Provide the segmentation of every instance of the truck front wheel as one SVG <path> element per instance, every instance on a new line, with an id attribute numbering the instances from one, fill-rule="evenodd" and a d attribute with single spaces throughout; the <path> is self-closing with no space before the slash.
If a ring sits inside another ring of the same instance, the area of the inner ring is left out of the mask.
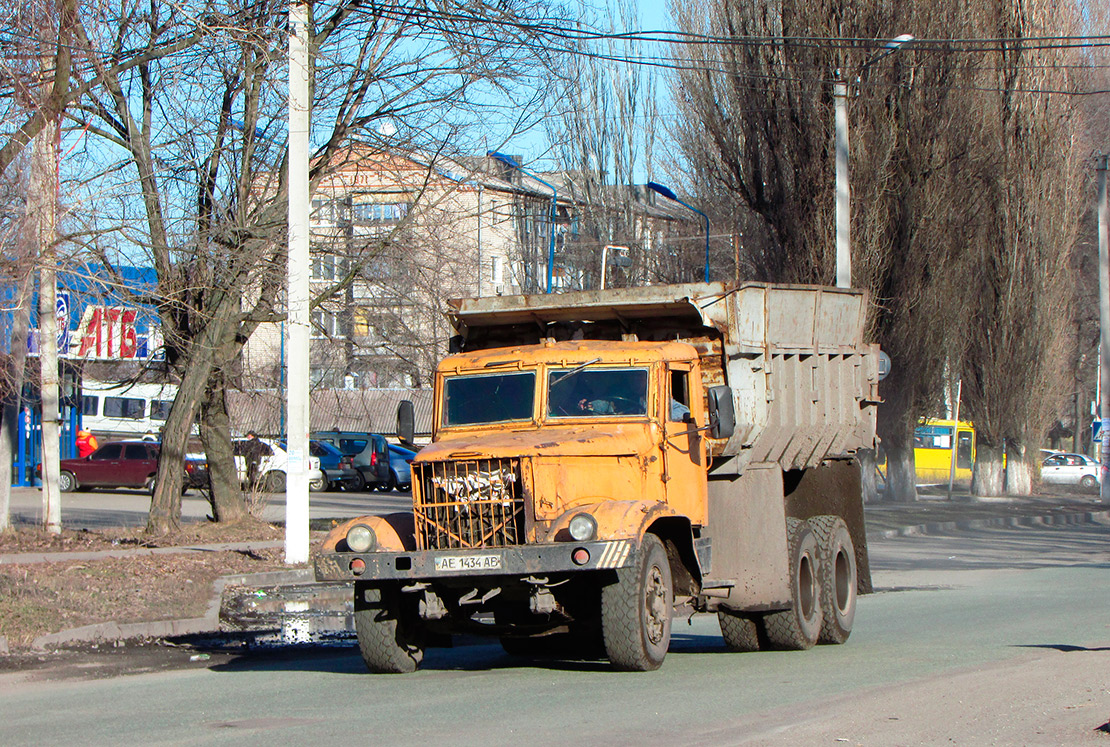
<path id="1" fill-rule="evenodd" d="M 424 651 L 423 635 L 416 618 L 416 611 L 406 609 L 399 590 L 390 587 L 382 588 L 356 588 L 354 620 L 361 655 L 368 669 L 375 673 L 410 673 L 416 670 L 422 662 Z"/>
<path id="2" fill-rule="evenodd" d="M 673 587 L 671 570 L 666 553 L 661 542 L 655 535 L 645 534 L 636 565 L 618 570 L 618 581 L 603 588 L 601 594 L 601 618 L 603 639 L 606 655 L 615 668 L 626 671 L 648 671 L 657 669 L 662 663 L 669 647 L 673 606 Z"/>
<path id="3" fill-rule="evenodd" d="M 822 614 L 818 582 L 818 545 L 815 535 L 807 522 L 789 518 L 787 522 L 789 563 L 792 600 L 790 609 L 768 614 L 764 618 L 765 628 L 768 641 L 774 648 L 792 650 L 809 649 L 815 645 L 822 630 Z"/>
<path id="4" fill-rule="evenodd" d="M 854 548 L 849 531 L 844 521 L 836 515 L 814 516 L 809 522 L 817 539 L 818 549 L 818 578 L 823 621 L 819 643 L 843 644 L 850 635 L 854 619 L 858 581 Z"/>

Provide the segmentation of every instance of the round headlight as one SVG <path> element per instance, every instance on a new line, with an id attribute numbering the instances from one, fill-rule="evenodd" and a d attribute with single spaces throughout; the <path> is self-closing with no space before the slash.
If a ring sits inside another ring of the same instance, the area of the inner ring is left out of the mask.
<path id="1" fill-rule="evenodd" d="M 371 528 L 362 524 L 357 524 L 350 529 L 346 536 L 346 541 L 348 546 L 351 551 L 359 553 L 364 553 L 373 550 L 376 544 L 376 536 Z"/>
<path id="2" fill-rule="evenodd" d="M 569 533 L 574 540 L 581 542 L 591 540 L 595 538 L 597 533 L 597 523 L 594 517 L 587 513 L 579 513 L 572 518 L 569 523 L 568 528 Z"/>

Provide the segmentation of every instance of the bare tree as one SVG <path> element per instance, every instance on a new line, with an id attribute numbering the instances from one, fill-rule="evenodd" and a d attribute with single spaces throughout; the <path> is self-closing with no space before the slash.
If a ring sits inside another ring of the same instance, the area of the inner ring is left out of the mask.
<path id="1" fill-rule="evenodd" d="M 192 21 L 181 6 L 157 4 L 133 13 L 123 5 L 110 26 L 104 25 L 94 67 L 99 94 L 86 97 L 73 115 L 79 124 L 123 153 L 136 177 L 146 226 L 141 241 L 158 273 L 159 287 L 152 299 L 162 318 L 168 366 L 180 375 L 178 394 L 164 429 L 161 465 L 147 529 L 153 532 L 173 531 L 180 513 L 181 462 L 193 420 L 204 399 L 232 369 L 242 347 L 261 323 L 283 319 L 286 179 L 281 151 L 284 80 L 284 5 L 232 4 L 208 7 L 209 26 L 220 29 L 185 55 L 161 58 L 120 71 L 120 57 L 133 46 L 162 47 Z M 310 42 L 315 54 L 314 97 L 318 137 L 311 181 L 316 184 L 355 135 L 367 137 L 388 151 L 400 144 L 439 143 L 489 105 L 493 88 L 500 92 L 499 106 L 511 108 L 514 87 L 526 79 L 528 66 L 542 61 L 543 49 L 531 44 L 528 20 L 544 10 L 538 3 L 383 3 L 365 8 L 360 2 L 315 3 Z M 209 462 L 231 464 L 226 439 L 206 439 Z M 226 428 L 218 405 L 206 410 L 206 427 Z M 235 514 L 238 496 L 214 497 L 219 511 Z M 384 137 L 374 128 L 384 121 L 392 122 L 394 136 Z M 373 260 L 373 253 L 352 258 L 353 269 Z"/>
<path id="2" fill-rule="evenodd" d="M 737 219 L 735 233 L 744 235 L 737 266 L 749 269 L 757 280 L 828 283 L 834 278 L 832 81 L 838 76 L 850 83 L 851 161 L 853 172 L 853 279 L 871 292 L 871 334 L 893 358 L 893 371 L 884 384 L 878 425 L 888 462 L 888 498 L 915 499 L 912 433 L 917 421 L 940 402 L 945 362 L 957 347 L 961 325 L 951 323 L 951 309 L 960 307 L 966 291 L 960 280 L 963 230 L 951 231 L 968 192 L 960 177 L 965 152 L 951 112 L 971 104 L 962 62 L 943 46 L 921 51 L 910 47 L 884 57 L 884 43 L 908 29 L 927 39 L 960 36 L 965 26 L 959 3 L 912 5 L 786 2 L 771 7 L 730 1 L 713 6 L 680 0 L 672 7 L 680 29 L 724 40 L 720 43 L 692 43 L 675 54 L 680 70 L 672 89 L 684 127 L 677 139 L 689 179 L 721 215 Z M 739 216 L 729 203 L 744 208 Z"/>
<path id="3" fill-rule="evenodd" d="M 1077 54 L 1029 40 L 1029 36 L 1071 36 L 1076 29 L 1077 9 L 1046 2 L 1029 2 L 1019 6 L 1001 5 L 980 10 L 983 36 L 1007 39 L 998 51 L 981 56 L 982 80 L 990 84 L 975 113 L 973 176 L 982 197 L 974 212 L 976 232 L 972 245 L 979 273 L 974 276 L 972 318 L 964 360 L 964 394 L 978 434 L 973 491 L 979 495 L 1029 494 L 1041 441 L 1058 408 L 1064 389 L 1064 335 L 1059 334 L 1070 315 L 1070 289 L 1064 288 L 1068 258 L 1075 244 L 1081 205 L 1087 195 L 1078 148 L 1079 122 L 1074 101 L 1064 94 L 1074 89 L 1070 71 L 1078 61 Z M 1009 458 L 1003 482 L 1003 452 Z"/>

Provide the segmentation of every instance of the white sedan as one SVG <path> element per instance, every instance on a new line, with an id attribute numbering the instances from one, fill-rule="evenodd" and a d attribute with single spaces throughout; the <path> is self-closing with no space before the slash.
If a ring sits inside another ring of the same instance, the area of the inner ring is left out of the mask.
<path id="1" fill-rule="evenodd" d="M 279 444 L 267 439 L 259 439 L 260 460 L 257 473 L 259 486 L 263 492 L 283 492 L 285 489 L 288 454 Z M 233 453 L 240 480 L 243 485 L 248 487 L 248 467 L 246 455 L 250 450 L 249 439 L 234 439 L 233 444 Z M 320 467 L 319 457 L 308 456 L 308 477 L 310 485 L 314 482 L 322 484 L 327 481 Z"/>
<path id="2" fill-rule="evenodd" d="M 1053 484 L 1077 486 L 1087 489 L 1094 489 L 1100 482 L 1100 463 L 1082 454 L 1070 453 L 1058 453 L 1047 457 L 1043 462 L 1041 474 L 1042 482 L 1048 484 Z"/>

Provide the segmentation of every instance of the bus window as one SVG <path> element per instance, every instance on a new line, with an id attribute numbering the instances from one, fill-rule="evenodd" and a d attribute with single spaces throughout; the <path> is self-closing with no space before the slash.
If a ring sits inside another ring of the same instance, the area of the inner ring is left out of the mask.
<path id="1" fill-rule="evenodd" d="M 99 408 L 99 396 L 81 394 L 81 408 L 83 416 L 97 416 Z"/>
<path id="2" fill-rule="evenodd" d="M 117 397 L 105 397 L 104 408 L 104 417 L 110 417 L 126 419 L 143 419 L 145 415 L 145 401 L 141 399 Z"/>
<path id="3" fill-rule="evenodd" d="M 150 420 L 164 421 L 168 419 L 169 413 L 172 405 L 172 401 L 160 400 L 151 400 L 150 405 Z"/>

